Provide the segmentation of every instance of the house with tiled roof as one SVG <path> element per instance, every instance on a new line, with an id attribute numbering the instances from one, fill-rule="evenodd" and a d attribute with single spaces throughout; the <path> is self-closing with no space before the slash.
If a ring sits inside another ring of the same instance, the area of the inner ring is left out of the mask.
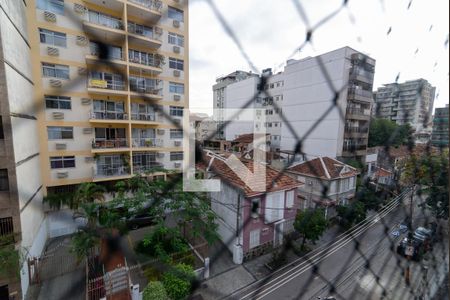
<path id="1" fill-rule="evenodd" d="M 319 207 L 325 209 L 327 219 L 336 215 L 335 208 L 338 205 L 344 205 L 349 203 L 355 197 L 357 176 L 359 175 L 359 171 L 351 166 L 329 157 L 319 157 L 314 159 L 302 162 L 287 169 L 287 174 L 304 184 L 298 188 L 298 195 L 301 199 L 301 208 L 306 209 Z"/>
<path id="2" fill-rule="evenodd" d="M 390 185 L 393 183 L 394 177 L 394 173 L 390 171 L 380 167 L 376 169 L 376 171 L 372 173 L 371 179 L 377 184 L 386 185 Z"/>
<path id="3" fill-rule="evenodd" d="M 227 160 L 231 154 L 214 154 L 210 152 L 204 160 L 203 165 L 198 167 L 203 170 L 204 177 L 208 179 L 219 179 L 221 183 L 221 188 L 219 192 L 210 192 L 211 208 L 217 216 L 218 232 L 221 239 L 233 255 L 234 262 L 240 264 L 244 260 L 264 253 L 271 248 L 282 244 L 284 235 L 293 231 L 293 225 L 300 203 L 297 194 L 298 189 L 302 184 L 293 178 L 266 165 L 242 158 L 237 159 L 243 169 L 251 172 L 246 175 L 240 171 Z M 260 175 L 266 173 L 265 177 Z"/>

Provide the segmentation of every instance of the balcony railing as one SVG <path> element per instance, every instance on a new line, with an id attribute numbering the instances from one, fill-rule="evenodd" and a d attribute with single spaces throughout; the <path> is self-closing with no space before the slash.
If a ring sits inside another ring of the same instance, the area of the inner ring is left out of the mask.
<path id="1" fill-rule="evenodd" d="M 156 87 L 150 86 L 149 87 L 143 86 L 130 85 L 130 89 L 132 92 L 136 92 L 141 93 L 150 94 L 158 96 L 162 96 L 162 89 Z"/>
<path id="2" fill-rule="evenodd" d="M 99 139 L 94 139 L 92 142 L 92 148 L 95 149 L 105 149 L 122 148 L 126 148 L 128 147 L 126 138 L 120 138 L 118 139 L 111 140 Z"/>
<path id="3" fill-rule="evenodd" d="M 162 2 L 158 0 L 129 0 L 129 2 L 142 6 L 146 8 L 160 12 L 161 12 L 162 8 Z"/>
<path id="4" fill-rule="evenodd" d="M 365 145 L 344 145 L 343 149 L 344 151 L 353 152 L 362 150 L 366 150 L 367 148 L 367 146 Z"/>
<path id="5" fill-rule="evenodd" d="M 157 168 L 162 168 L 163 166 L 163 164 L 155 161 L 156 162 L 152 162 L 145 164 L 147 165 L 133 165 L 133 172 L 136 173 L 145 173 L 153 171 Z"/>
<path id="6" fill-rule="evenodd" d="M 359 89 L 352 87 L 351 86 L 348 90 L 348 94 L 350 95 L 354 95 L 361 96 L 367 98 L 371 98 L 373 97 L 373 93 L 370 91 Z"/>
<path id="7" fill-rule="evenodd" d="M 132 120 L 147 121 L 152 121 L 152 122 L 156 121 L 156 115 L 154 114 L 147 114 L 133 113 L 131 114 L 131 118 Z"/>
<path id="8" fill-rule="evenodd" d="M 125 166 L 114 166 L 102 165 L 98 166 L 97 164 L 97 166 L 93 168 L 93 176 L 96 177 L 107 177 L 130 175 L 129 168 Z"/>
<path id="9" fill-rule="evenodd" d="M 150 148 L 157 147 L 163 147 L 163 141 L 162 139 L 152 138 L 133 138 L 132 143 L 133 143 L 133 147 L 146 147 Z"/>
<path id="10" fill-rule="evenodd" d="M 345 132 L 350 133 L 368 133 L 368 128 L 354 127 L 345 127 Z"/>
<path id="11" fill-rule="evenodd" d="M 371 109 L 354 108 L 350 108 L 352 107 L 348 108 L 347 109 L 347 114 L 359 115 L 364 116 L 370 116 L 371 111 L 369 110 Z"/>
<path id="12" fill-rule="evenodd" d="M 161 29 L 156 30 L 156 27 L 149 28 L 151 27 L 144 28 L 141 26 L 137 24 L 132 23 L 128 23 L 128 32 L 134 34 L 148 38 L 160 41 L 162 41 L 162 38 Z"/>
<path id="13" fill-rule="evenodd" d="M 123 81 L 107 80 L 90 78 L 88 80 L 88 87 L 91 88 L 97 88 L 113 90 L 122 90 L 122 92 L 125 88 L 125 84 Z"/>
<path id="14" fill-rule="evenodd" d="M 110 28 L 115 29 L 123 30 L 124 28 L 124 23 L 120 19 L 107 15 L 102 14 L 94 11 L 89 11 L 86 16 L 86 20 L 91 23 L 99 25 Z"/>
<path id="15" fill-rule="evenodd" d="M 129 50 L 129 62 L 147 66 L 159 68 L 162 68 L 164 59 L 161 55 L 141 52 L 139 56 Z"/>
<path id="16" fill-rule="evenodd" d="M 128 120 L 128 116 L 126 113 L 122 112 L 113 112 L 95 111 L 90 111 L 89 113 L 89 117 L 90 119 L 107 120 Z"/>

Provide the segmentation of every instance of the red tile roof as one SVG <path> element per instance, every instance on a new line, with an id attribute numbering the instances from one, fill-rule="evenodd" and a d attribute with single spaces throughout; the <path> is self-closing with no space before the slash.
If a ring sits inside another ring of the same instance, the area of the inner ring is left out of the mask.
<path id="1" fill-rule="evenodd" d="M 239 136 L 232 141 L 234 143 L 239 143 L 248 144 L 253 143 L 254 135 L 253 133 L 248 133 L 250 134 L 243 134 Z M 262 135 L 260 134 L 259 136 L 257 133 L 256 137 L 257 139 L 261 137 Z M 270 134 L 266 134 L 267 137 Z"/>
<path id="2" fill-rule="evenodd" d="M 393 173 L 387 170 L 382 168 L 378 168 L 376 172 L 375 173 L 375 177 L 383 177 L 392 176 L 393 174 Z"/>
<path id="3" fill-rule="evenodd" d="M 354 168 L 339 161 L 329 157 L 319 157 L 317 158 L 303 162 L 292 167 L 288 168 L 288 171 L 313 177 L 316 177 L 329 180 L 338 178 L 354 176 L 360 173 Z"/>
<path id="4" fill-rule="evenodd" d="M 246 197 L 250 197 L 265 193 L 260 191 L 254 191 L 224 162 L 216 158 L 212 161 L 209 171 L 212 171 L 215 175 L 223 180 L 228 184 L 243 191 Z M 266 192 L 272 192 L 293 189 L 304 184 L 283 173 L 280 177 L 280 172 L 266 165 L 266 175 L 265 182 Z M 240 159 L 240 160 L 252 173 L 254 169 L 254 162 L 250 160 Z M 206 157 L 205 160 L 210 161 L 212 157 Z M 277 179 L 273 187 L 272 184 L 275 179 Z"/>

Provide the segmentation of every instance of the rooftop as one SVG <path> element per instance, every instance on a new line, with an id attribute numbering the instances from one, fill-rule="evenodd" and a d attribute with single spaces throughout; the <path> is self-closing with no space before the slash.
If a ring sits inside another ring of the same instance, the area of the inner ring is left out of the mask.
<path id="1" fill-rule="evenodd" d="M 354 176 L 359 174 L 358 170 L 335 159 L 328 157 L 319 157 L 317 158 L 303 162 L 289 168 L 288 167 L 288 171 L 295 173 L 329 180 L 334 179 L 347 177 Z"/>

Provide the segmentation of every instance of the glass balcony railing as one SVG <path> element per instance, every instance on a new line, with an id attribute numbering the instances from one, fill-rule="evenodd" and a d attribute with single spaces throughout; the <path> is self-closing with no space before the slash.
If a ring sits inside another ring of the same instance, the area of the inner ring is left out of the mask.
<path id="1" fill-rule="evenodd" d="M 128 22 L 128 32 L 134 34 L 148 38 L 160 41 L 162 40 L 162 31 L 163 30 L 158 27 L 150 27 L 130 22 Z"/>
<path id="2" fill-rule="evenodd" d="M 152 121 L 152 122 L 156 121 L 156 116 L 155 114 L 137 113 L 133 113 L 131 114 L 131 118 L 132 120 L 145 121 Z"/>
<path id="3" fill-rule="evenodd" d="M 133 138 L 132 141 L 133 147 L 146 147 L 150 148 L 155 147 L 163 147 L 163 141 L 162 139 L 152 138 Z"/>
<path id="4" fill-rule="evenodd" d="M 112 29 L 116 29 L 123 30 L 124 28 L 124 23 L 119 19 L 112 16 L 108 15 L 95 11 L 89 10 L 87 14 L 86 15 L 86 20 L 91 23 L 107 27 Z"/>
<path id="5" fill-rule="evenodd" d="M 154 10 L 160 12 L 161 12 L 162 8 L 162 1 L 158 0 L 129 0 L 129 2 L 142 6 L 148 9 Z"/>
<path id="6" fill-rule="evenodd" d="M 95 178 L 102 177 L 108 177 L 121 176 L 128 175 L 130 174 L 129 169 L 128 167 L 121 165 L 123 166 L 119 166 L 115 165 L 113 166 L 105 165 L 97 165 L 93 170 L 93 174 Z"/>
<path id="7" fill-rule="evenodd" d="M 102 111 L 90 111 L 89 114 L 89 119 L 106 120 L 128 120 L 128 114 L 122 112 L 106 111 L 108 112 Z"/>
<path id="8" fill-rule="evenodd" d="M 368 133 L 368 128 L 362 127 L 345 127 L 345 132 L 350 133 Z"/>
<path id="9" fill-rule="evenodd" d="M 126 138 L 120 138 L 107 140 L 105 139 L 95 138 L 92 142 L 92 148 L 95 149 L 106 149 L 123 148 L 127 148 L 128 146 Z"/>
<path id="10" fill-rule="evenodd" d="M 348 90 L 348 94 L 350 95 L 354 95 L 363 97 L 372 99 L 373 97 L 373 93 L 370 91 L 365 90 L 361 89 L 353 88 L 355 87 L 350 87 Z"/>
<path id="11" fill-rule="evenodd" d="M 147 162 L 147 164 L 143 165 L 133 165 L 133 172 L 136 173 L 145 173 L 153 171 L 156 168 L 162 168 L 163 166 L 163 164 L 159 162 L 153 161 L 155 162 Z"/>
<path id="12" fill-rule="evenodd" d="M 362 150 L 366 150 L 367 148 L 367 146 L 365 145 L 361 145 L 355 144 L 357 145 L 344 145 L 343 150 L 349 152 L 353 152 Z"/>
<path id="13" fill-rule="evenodd" d="M 357 108 L 353 108 L 351 108 L 353 107 L 347 108 L 347 114 L 357 115 L 366 116 L 370 116 L 371 112 L 370 109 Z"/>
<path id="14" fill-rule="evenodd" d="M 101 74 L 104 76 L 89 76 L 88 81 L 88 87 L 91 88 L 97 88 L 104 89 L 121 91 L 125 90 L 125 82 L 119 79 L 121 77 L 120 75 L 106 74 Z"/>
<path id="15" fill-rule="evenodd" d="M 163 56 L 159 54 L 147 53 L 139 51 L 133 50 L 129 50 L 129 61 L 132 63 L 159 68 L 162 68 L 164 62 L 164 58 Z"/>

